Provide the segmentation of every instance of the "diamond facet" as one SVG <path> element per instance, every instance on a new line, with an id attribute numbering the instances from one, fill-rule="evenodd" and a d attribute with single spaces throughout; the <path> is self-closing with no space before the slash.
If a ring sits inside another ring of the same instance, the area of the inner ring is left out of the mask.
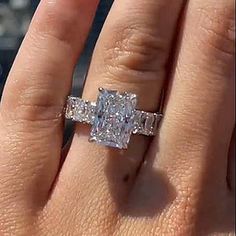
<path id="1" fill-rule="evenodd" d="M 69 97 L 68 99 L 66 111 L 66 117 L 67 119 L 71 119 L 74 121 L 83 122 L 92 124 L 94 120 L 95 116 L 95 110 L 96 104 L 88 101 L 86 101 L 80 98 L 73 97 Z"/>
<path id="2" fill-rule="evenodd" d="M 67 106 L 65 112 L 65 117 L 68 119 L 73 119 L 74 116 L 76 111 L 77 102 L 78 98 L 73 97 L 69 97 L 67 101 Z"/>
<path id="3" fill-rule="evenodd" d="M 99 94 L 95 113 L 95 117 L 93 125 L 91 132 L 91 136 L 90 140 L 98 142 L 108 146 L 121 148 L 127 148 L 130 138 L 134 128 L 134 119 L 135 109 L 137 102 L 137 98 L 135 94 L 127 93 L 120 93 L 116 91 L 107 90 L 103 89 L 99 89 Z"/>
<path id="4" fill-rule="evenodd" d="M 133 133 L 136 134 L 143 134 L 147 136 L 154 136 L 157 128 L 157 126 L 162 116 L 158 113 L 153 113 L 136 110 L 135 112 L 134 123 L 134 128 Z"/>

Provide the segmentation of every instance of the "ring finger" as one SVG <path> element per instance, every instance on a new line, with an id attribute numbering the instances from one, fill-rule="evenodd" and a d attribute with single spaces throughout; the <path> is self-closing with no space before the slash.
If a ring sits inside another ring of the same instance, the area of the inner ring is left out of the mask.
<path id="1" fill-rule="evenodd" d="M 96 47 L 84 91 L 83 97 L 89 100 L 95 100 L 97 95 L 97 89 L 101 87 L 114 90 L 131 92 L 137 94 L 139 99 L 138 105 L 138 109 L 154 112 L 158 107 L 163 83 L 166 73 L 166 67 L 177 22 L 180 11 L 183 4 L 182 0 L 175 1 L 169 0 L 152 0 L 147 2 L 140 0 L 124 0 L 122 1 L 116 1 L 113 6 Z M 101 223 L 98 219 L 98 212 L 108 215 L 113 214 L 115 209 L 113 205 L 114 199 L 118 206 L 124 200 L 129 190 L 136 173 L 137 169 L 142 161 L 150 140 L 140 136 L 134 137 L 128 150 L 123 152 L 109 149 L 88 143 L 88 130 L 83 126 L 79 126 L 73 141 L 71 149 L 63 167 L 54 193 L 54 197 L 57 201 L 65 201 L 61 197 L 61 191 L 67 193 L 67 203 L 72 207 L 77 206 L 75 213 L 85 211 L 84 207 L 88 208 L 96 205 L 96 211 L 89 215 L 83 214 L 83 218 L 90 217 L 91 221 Z M 103 211 L 98 211 L 105 201 L 110 207 Z M 84 227 L 83 220 L 81 221 L 80 229 Z M 57 208 L 65 204 L 60 202 Z M 93 230 L 94 225 L 89 228 Z M 72 208 L 67 207 L 68 211 Z M 78 205 L 78 197 L 80 201 Z"/>

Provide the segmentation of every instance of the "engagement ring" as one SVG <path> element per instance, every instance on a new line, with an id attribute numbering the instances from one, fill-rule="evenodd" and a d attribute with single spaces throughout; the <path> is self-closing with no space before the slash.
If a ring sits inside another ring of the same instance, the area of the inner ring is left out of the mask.
<path id="1" fill-rule="evenodd" d="M 152 113 L 143 111 L 136 109 L 138 98 L 137 100 L 137 95 L 125 92 L 123 93 L 116 91 L 99 88 L 99 94 L 96 102 L 92 102 L 76 97 L 68 96 L 65 113 L 65 118 L 78 122 L 86 123 L 92 125 L 89 141 L 94 141 L 103 145 L 123 149 L 127 149 L 130 140 L 131 134 L 139 134 L 149 136 L 155 136 L 158 128 L 158 124 L 162 117 L 162 113 Z"/>

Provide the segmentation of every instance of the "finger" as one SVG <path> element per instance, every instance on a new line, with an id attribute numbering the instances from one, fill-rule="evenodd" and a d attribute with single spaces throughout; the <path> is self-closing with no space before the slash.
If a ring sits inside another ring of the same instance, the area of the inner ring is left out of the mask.
<path id="1" fill-rule="evenodd" d="M 125 1 L 115 1 L 113 7 L 105 25 L 95 50 L 92 62 L 84 91 L 83 97 L 89 100 L 95 100 L 97 96 L 99 87 L 115 90 L 132 92 L 138 95 L 139 101 L 138 108 L 147 111 L 157 111 L 163 82 L 166 75 L 166 66 L 169 55 L 177 21 L 183 2 L 182 0 L 176 1 L 152 0 L 147 2 L 140 0 Z M 95 204 L 98 195 L 102 199 L 99 204 L 103 204 L 107 199 L 111 199 L 109 188 L 112 189 L 112 195 L 122 201 L 125 197 L 148 146 L 149 140 L 142 137 L 134 137 L 127 151 L 122 152 L 94 145 L 88 143 L 88 129 L 80 126 L 78 129 L 78 135 L 75 135 L 73 143 L 68 157 L 61 173 L 61 181 L 58 182 L 58 189 L 65 188 L 67 189 L 62 191 L 70 191 L 70 204 L 74 204 L 78 199 L 79 195 L 83 200 L 85 196 L 90 196 L 90 204 Z M 79 206 L 77 210 L 80 212 L 85 211 L 83 207 L 87 205 L 85 200 L 84 204 Z M 64 186 L 64 183 L 70 183 L 70 185 Z M 97 216 L 95 210 L 93 217 Z M 81 187 L 75 189 L 78 184 Z M 110 207 L 107 212 L 111 211 Z"/>
<path id="2" fill-rule="evenodd" d="M 202 0 L 190 2 L 185 22 L 185 26 L 183 34 L 180 53 L 178 59 L 178 63 L 172 85 L 169 98 L 167 102 L 166 113 L 160 136 L 160 145 L 165 152 L 170 143 L 175 143 L 175 147 L 170 149 L 167 153 L 180 150 L 186 150 L 180 155 L 169 155 L 158 158 L 158 163 L 162 165 L 168 165 L 168 169 L 173 169 L 173 172 L 184 171 L 184 163 L 188 169 L 193 165 L 199 167 L 195 174 L 200 174 L 206 163 L 210 164 L 214 162 L 209 171 L 217 173 L 217 177 L 213 175 L 218 180 L 224 181 L 227 168 L 227 155 L 232 132 L 234 125 L 234 115 L 233 103 L 234 105 L 233 72 L 234 52 L 233 1 L 218 1 L 216 5 L 214 1 L 206 2 Z M 187 161 L 191 158 L 191 162 Z"/>
<path id="3" fill-rule="evenodd" d="M 1 143 L 0 154 L 0 192 L 7 196 L 13 196 L 1 201 L 4 204 L 9 204 L 9 201 L 16 201 L 20 199 L 27 205 L 35 204 L 40 207 L 47 198 L 53 181 L 57 172 L 61 152 L 63 124 L 61 115 L 65 100 L 70 90 L 72 73 L 78 57 L 82 49 L 91 24 L 98 0 L 90 1 L 90 4 L 82 0 L 71 0 L 67 1 L 61 0 L 56 1 L 42 0 L 26 37 L 22 45 L 8 79 L 2 99 L 0 114 L 1 127 L 0 130 Z M 14 212 L 19 210 L 23 209 L 14 209 Z"/>
<path id="4" fill-rule="evenodd" d="M 194 227 L 203 227 L 203 225 L 197 225 L 198 216 L 208 216 L 207 212 L 212 212 L 214 216 L 212 221 L 209 225 L 213 224 L 223 217 L 219 210 L 227 202 L 226 191 L 227 158 L 229 145 L 234 125 L 234 95 L 233 90 L 234 84 L 233 73 L 234 51 L 234 6 L 233 1 L 217 1 L 192 0 L 189 4 L 184 21 L 184 27 L 180 42 L 180 50 L 173 80 L 170 86 L 170 93 L 167 99 L 163 122 L 160 131 L 154 164 L 155 169 L 165 173 L 171 184 L 176 190 L 176 197 L 168 210 L 168 214 L 173 214 L 178 209 L 175 219 L 166 219 L 172 230 L 176 229 L 179 235 L 190 235 Z M 136 195 L 138 196 L 145 183 L 141 177 L 132 199 L 134 201 Z M 144 169 L 141 176 L 149 176 L 148 171 Z M 208 220 L 202 218 L 202 222 L 208 222 Z M 206 231 L 203 235 L 210 233 Z M 162 192 L 163 188 L 158 190 Z"/>
<path id="5" fill-rule="evenodd" d="M 227 220 L 226 227 L 232 227 L 228 212 L 225 207 L 227 203 L 226 183 L 227 158 L 229 145 L 234 124 L 233 107 L 234 102 L 233 89 L 234 80 L 232 75 L 234 56 L 234 36 L 233 18 L 234 12 L 233 1 L 214 1 L 194 0 L 189 2 L 183 22 L 183 31 L 180 39 L 179 52 L 172 82 L 169 86 L 169 94 L 166 99 L 166 106 L 159 136 L 155 141 L 148 156 L 146 165 L 144 165 L 136 181 L 136 186 L 132 189 L 128 203 L 133 212 L 150 212 L 158 216 L 151 219 L 147 218 L 136 224 L 129 216 L 119 223 L 124 225 L 119 232 L 123 232 L 125 225 L 132 224 L 137 231 L 151 229 L 159 235 L 171 234 L 182 235 L 192 235 L 194 231 L 199 235 L 208 235 L 218 231 L 223 214 Z M 155 181 L 155 175 L 163 177 Z M 149 195 L 145 194 L 143 189 L 149 190 Z"/>

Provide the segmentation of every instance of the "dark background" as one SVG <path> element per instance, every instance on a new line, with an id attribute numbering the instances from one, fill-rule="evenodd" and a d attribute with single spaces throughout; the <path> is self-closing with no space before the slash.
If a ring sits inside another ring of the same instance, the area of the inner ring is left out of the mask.
<path id="1" fill-rule="evenodd" d="M 0 0 L 0 98 L 2 93 L 3 87 L 12 64 L 20 45 L 25 34 L 33 14 L 40 0 Z M 112 4 L 113 0 L 101 0 L 98 9 L 91 32 L 89 36 L 87 44 L 85 48 L 82 56 L 79 61 L 74 74 L 73 86 L 72 93 L 76 92 L 78 95 L 78 91 L 82 92 L 82 87 L 90 60 L 93 49 L 107 14 Z"/>

